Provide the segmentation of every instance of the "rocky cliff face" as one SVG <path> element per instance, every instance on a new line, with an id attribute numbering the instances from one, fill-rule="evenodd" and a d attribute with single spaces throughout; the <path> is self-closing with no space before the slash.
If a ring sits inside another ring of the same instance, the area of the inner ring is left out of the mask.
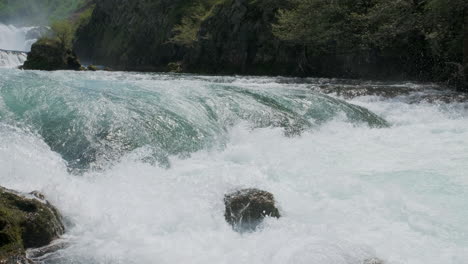
<path id="1" fill-rule="evenodd" d="M 75 45 L 77 54 L 84 63 L 103 65 L 119 70 L 150 71 L 178 71 L 214 74 L 247 74 L 308 76 L 346 78 L 399 79 L 408 79 L 435 80 L 426 66 L 431 61 L 412 61 L 407 59 L 406 49 L 397 47 L 386 51 L 371 50 L 364 53 L 320 54 L 302 46 L 293 46 L 279 40 L 273 35 L 271 25 L 275 22 L 278 9 L 284 7 L 290 2 L 282 0 L 120 0 L 96 0 L 96 7 L 89 24 L 79 28 Z M 209 3 L 212 7 L 195 27 L 194 40 L 189 45 L 172 41 L 182 19 L 195 13 L 190 6 L 203 1 Z M 424 41 L 414 39 L 412 47 L 421 54 L 426 53 L 427 47 L 423 45 Z M 420 60 L 428 60 L 424 54 Z"/>
<path id="2" fill-rule="evenodd" d="M 96 3 L 96 7 L 90 23 L 78 30 L 78 37 L 75 44 L 76 52 L 83 61 L 95 64 L 104 64 L 117 69 L 149 71 L 158 70 L 168 70 L 168 63 L 181 62 L 185 71 L 211 73 L 290 74 L 299 71 L 296 59 L 301 52 L 292 47 L 287 47 L 274 38 L 271 32 L 271 24 L 274 20 L 277 8 L 281 6 L 284 1 L 274 0 L 265 1 L 235 0 L 220 1 L 211 11 L 209 16 L 204 20 L 199 29 L 196 42 L 189 47 L 176 44 L 170 41 L 174 34 L 174 28 L 180 21 L 190 1 L 178 0 L 160 0 L 156 1 L 142 0 L 133 1 L 119 0 L 103 0 Z"/>
<path id="3" fill-rule="evenodd" d="M 174 26 L 180 18 L 179 11 L 185 0 L 160 0 L 156 1 L 146 0 L 102 0 L 97 2 L 93 15 L 89 24 L 78 29 L 75 49 L 79 57 L 86 63 L 111 66 L 116 69 L 146 71 L 161 70 L 170 62 L 181 58 L 181 48 L 168 42 Z"/>
<path id="4" fill-rule="evenodd" d="M 267 74 L 301 74 L 301 70 L 298 66 L 298 60 L 301 56 L 301 49 L 288 46 L 276 39 L 272 34 L 271 25 L 275 20 L 276 12 L 280 7 L 284 6 L 285 1 L 271 0 L 265 1 L 234 0 L 225 2 L 214 8 L 211 15 L 201 25 L 194 48 L 184 57 L 184 65 L 188 71 L 214 73 Z"/>

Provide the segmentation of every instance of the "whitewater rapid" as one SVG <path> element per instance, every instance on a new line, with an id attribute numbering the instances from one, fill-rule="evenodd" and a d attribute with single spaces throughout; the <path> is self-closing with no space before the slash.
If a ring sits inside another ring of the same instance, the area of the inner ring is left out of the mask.
<path id="1" fill-rule="evenodd" d="M 322 89 L 332 87 L 344 89 L 362 86 L 337 80 L 248 77 L 216 77 L 156 74 L 87 72 L 39 72 L 2 69 L 0 81 L 0 185 L 25 192 L 40 190 L 61 211 L 66 221 L 67 231 L 63 239 L 69 246 L 44 258 L 45 263 L 290 263 L 361 264 L 364 259 L 378 257 L 390 264 L 462 264 L 468 262 L 468 212 L 466 205 L 468 197 L 468 103 L 449 103 L 406 100 L 411 97 L 437 93 L 432 86 L 399 83 L 395 84 L 365 83 L 377 89 L 397 89 L 410 86 L 411 94 L 388 98 L 380 96 L 359 96 L 343 101 L 337 94 L 323 95 Z M 233 231 L 223 218 L 223 197 L 225 193 L 241 187 L 256 187 L 275 193 L 283 218 L 267 220 L 260 231 L 249 234 L 240 234 Z"/>

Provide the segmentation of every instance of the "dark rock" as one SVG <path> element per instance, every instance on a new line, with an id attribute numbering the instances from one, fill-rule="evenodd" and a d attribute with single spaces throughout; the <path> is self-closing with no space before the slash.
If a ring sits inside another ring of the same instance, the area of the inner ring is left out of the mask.
<path id="1" fill-rule="evenodd" d="M 181 73 L 182 71 L 182 62 L 172 62 L 168 64 L 168 71 L 170 72 L 177 73 Z"/>
<path id="2" fill-rule="evenodd" d="M 25 256 L 25 250 L 31 248 L 39 248 L 47 245 L 64 233 L 64 227 L 61 222 L 61 218 L 56 209 L 43 199 L 43 195 L 36 192 L 29 194 L 32 197 L 26 197 L 16 192 L 0 187 L 0 263 L 29 263 Z"/>
<path id="3" fill-rule="evenodd" d="M 173 36 L 172 28 L 180 22 L 180 16 L 186 6 L 190 5 L 192 1 L 182 0 L 159 0 L 155 1 L 139 0 L 101 0 L 95 2 L 95 8 L 89 24 L 78 28 L 74 47 L 79 57 L 93 64 L 109 66 L 116 70 L 149 71 L 166 71 L 168 63 L 181 60 L 183 56 L 182 49 L 168 40 Z"/>
<path id="4" fill-rule="evenodd" d="M 224 74 L 243 74 L 266 75 L 276 74 L 283 75 L 299 75 L 303 73 L 298 66 L 302 56 L 302 49 L 286 45 L 274 36 L 271 29 L 271 24 L 275 22 L 278 9 L 284 7 L 287 1 L 275 0 L 262 0 L 258 1 L 240 0 L 226 1 L 212 9 L 210 16 L 203 21 L 200 28 L 197 41 L 193 48 L 184 58 L 185 68 L 191 71 Z"/>
<path id="5" fill-rule="evenodd" d="M 64 47 L 57 41 L 50 39 L 42 39 L 32 45 L 31 51 L 28 55 L 27 59 L 22 68 L 26 70 L 45 70 L 49 71 L 58 70 L 80 70 L 81 65 L 76 55 L 69 49 Z"/>
<path id="6" fill-rule="evenodd" d="M 89 65 L 87 68 L 88 71 L 98 71 L 99 70 L 98 67 L 97 67 L 94 65 Z"/>
<path id="7" fill-rule="evenodd" d="M 224 200 L 225 204 L 225 218 L 228 223 L 231 224 L 236 231 L 251 231 L 255 230 L 265 217 L 272 217 L 279 218 L 280 214 L 275 204 L 274 195 L 268 192 L 256 189 L 245 189 L 226 195 Z"/>

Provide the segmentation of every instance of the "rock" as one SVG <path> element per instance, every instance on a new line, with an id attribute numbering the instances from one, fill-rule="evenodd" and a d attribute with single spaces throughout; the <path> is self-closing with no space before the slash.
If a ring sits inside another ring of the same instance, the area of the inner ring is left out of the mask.
<path id="1" fill-rule="evenodd" d="M 0 187 L 0 263 L 29 263 L 25 256 L 25 250 L 31 248 L 39 248 L 47 245 L 64 233 L 64 228 L 59 214 L 56 209 L 43 199 L 43 195 L 36 192 L 29 194 L 29 198 L 16 192 Z"/>
<path id="2" fill-rule="evenodd" d="M 88 71 L 98 71 L 98 67 L 94 65 L 89 65 L 87 68 Z"/>
<path id="3" fill-rule="evenodd" d="M 60 70 L 80 70 L 81 65 L 77 57 L 71 50 L 64 47 L 58 41 L 44 38 L 33 44 L 31 48 L 31 52 L 28 53 L 27 59 L 22 68 L 26 70 L 45 70 L 49 71 Z"/>
<path id="4" fill-rule="evenodd" d="M 272 217 L 279 218 L 280 214 L 275 204 L 274 195 L 268 192 L 256 189 L 245 189 L 226 195 L 224 200 L 225 204 L 225 218 L 228 223 L 232 225 L 235 230 L 240 232 L 247 231 L 251 231 L 255 230 L 265 217 Z"/>
<path id="5" fill-rule="evenodd" d="M 168 71 L 170 72 L 177 73 L 181 73 L 182 71 L 182 62 L 172 62 L 168 64 Z"/>

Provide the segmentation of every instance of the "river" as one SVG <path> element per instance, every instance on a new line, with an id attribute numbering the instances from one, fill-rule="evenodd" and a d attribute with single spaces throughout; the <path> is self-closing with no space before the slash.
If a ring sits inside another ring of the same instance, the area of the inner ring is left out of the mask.
<path id="1" fill-rule="evenodd" d="M 39 259 L 47 263 L 277 263 L 361 264 L 364 259 L 377 257 L 390 264 L 463 264 L 468 262 L 468 177 L 468 102 L 436 85 L 406 82 L 390 83 L 306 78 L 219 76 L 118 72 L 47 72 L 0 69 L 0 185 L 24 192 L 39 190 L 60 210 L 66 222 L 66 233 L 62 239 L 63 248 Z M 238 234 L 225 222 L 223 196 L 230 191 L 252 186 L 274 193 L 283 218 L 267 219 L 257 232 Z"/>

